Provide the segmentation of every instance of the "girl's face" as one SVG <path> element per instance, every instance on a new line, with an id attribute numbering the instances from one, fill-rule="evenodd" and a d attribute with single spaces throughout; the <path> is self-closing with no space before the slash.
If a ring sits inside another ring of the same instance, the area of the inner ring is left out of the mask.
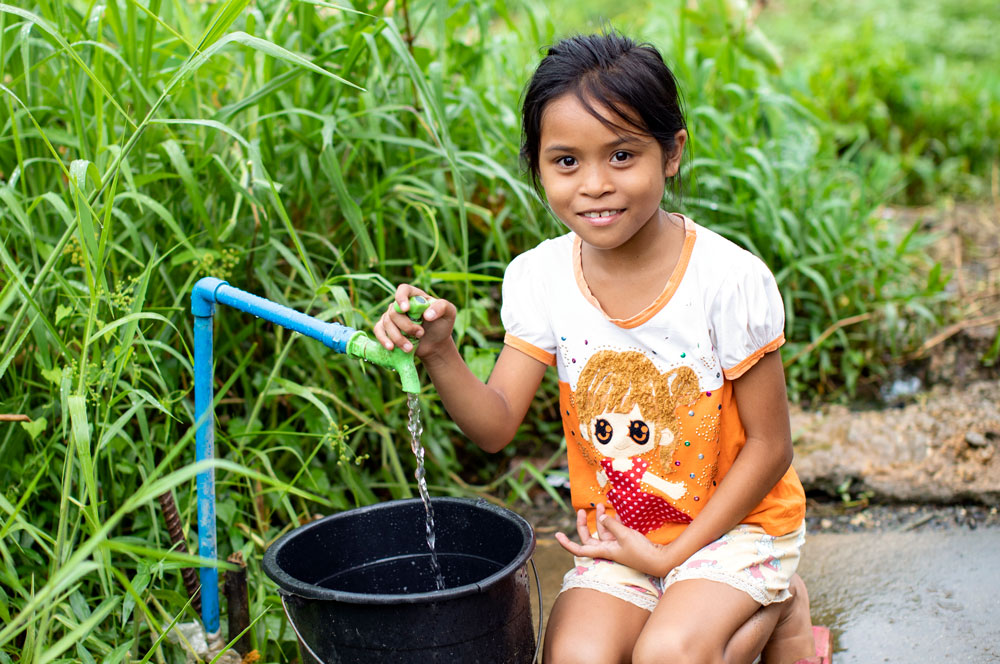
<path id="1" fill-rule="evenodd" d="M 658 142 L 650 134 L 616 133 L 591 114 L 571 92 L 548 103 L 543 112 L 540 125 L 539 176 L 551 209 L 565 225 L 587 243 L 598 249 L 616 249 L 634 241 L 649 221 L 658 221 L 666 178 L 676 174 L 686 136 L 684 130 L 678 131 L 676 155 L 665 156 Z M 598 106 L 597 110 L 610 120 L 616 118 L 609 110 Z"/>
<path id="2" fill-rule="evenodd" d="M 591 424 L 592 441 L 596 449 L 605 456 L 615 458 L 625 458 L 644 454 L 656 446 L 659 438 L 655 425 L 643 419 L 637 404 L 630 413 L 616 413 L 608 412 L 598 415 Z"/>

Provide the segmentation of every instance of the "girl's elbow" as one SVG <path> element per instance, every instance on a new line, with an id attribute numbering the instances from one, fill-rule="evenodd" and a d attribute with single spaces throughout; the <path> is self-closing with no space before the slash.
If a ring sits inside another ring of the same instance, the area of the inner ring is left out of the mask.
<path id="1" fill-rule="evenodd" d="M 788 471 L 792 464 L 794 457 L 794 452 L 791 440 L 788 440 L 786 445 L 782 445 L 781 455 L 779 464 L 782 470 L 782 474 Z"/>
<path id="2" fill-rule="evenodd" d="M 475 439 L 477 446 L 484 451 L 490 453 L 496 453 L 504 449 L 511 441 L 513 436 L 500 435 L 502 436 L 492 436 Z"/>

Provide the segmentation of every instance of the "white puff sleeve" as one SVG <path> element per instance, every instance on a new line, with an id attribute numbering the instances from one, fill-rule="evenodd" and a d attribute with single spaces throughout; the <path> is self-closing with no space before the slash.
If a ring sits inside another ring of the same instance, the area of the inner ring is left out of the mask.
<path id="1" fill-rule="evenodd" d="M 528 252 L 515 258 L 506 269 L 502 289 L 501 319 L 506 332 L 504 343 L 547 365 L 554 366 L 556 362 L 556 341 L 548 316 L 548 307 L 544 304 L 547 280 L 543 270 L 539 270 L 539 261 Z"/>
<path id="2" fill-rule="evenodd" d="M 736 262 L 726 275 L 709 309 L 709 319 L 714 342 L 726 379 L 734 380 L 742 375 L 755 364 L 764 354 L 780 347 L 784 342 L 784 305 L 774 277 L 761 260 L 748 252 Z"/>

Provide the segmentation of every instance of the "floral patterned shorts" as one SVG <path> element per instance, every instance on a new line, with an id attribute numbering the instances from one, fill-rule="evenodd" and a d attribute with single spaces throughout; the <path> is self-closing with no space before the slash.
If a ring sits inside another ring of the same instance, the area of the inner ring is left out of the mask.
<path id="1" fill-rule="evenodd" d="M 784 601 L 790 597 L 788 586 L 799 562 L 801 548 L 805 540 L 805 526 L 782 536 L 771 536 L 758 526 L 741 524 L 714 542 L 701 549 L 663 578 L 647 575 L 617 562 L 599 558 L 575 557 L 575 567 L 564 576 L 561 592 L 573 588 L 586 588 L 601 591 L 650 611 L 654 609 L 667 587 L 679 581 L 693 579 L 702 579 L 720 582 L 745 592 L 761 605 Z"/>

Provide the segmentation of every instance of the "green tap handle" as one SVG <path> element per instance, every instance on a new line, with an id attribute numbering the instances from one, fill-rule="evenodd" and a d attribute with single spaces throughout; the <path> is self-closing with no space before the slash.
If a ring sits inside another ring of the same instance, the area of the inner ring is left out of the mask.
<path id="1" fill-rule="evenodd" d="M 409 298 L 409 309 L 407 315 L 416 322 L 421 323 L 423 314 L 430 305 L 431 301 L 420 295 Z M 393 306 L 398 313 L 404 313 L 401 309 L 398 303 Z"/>

